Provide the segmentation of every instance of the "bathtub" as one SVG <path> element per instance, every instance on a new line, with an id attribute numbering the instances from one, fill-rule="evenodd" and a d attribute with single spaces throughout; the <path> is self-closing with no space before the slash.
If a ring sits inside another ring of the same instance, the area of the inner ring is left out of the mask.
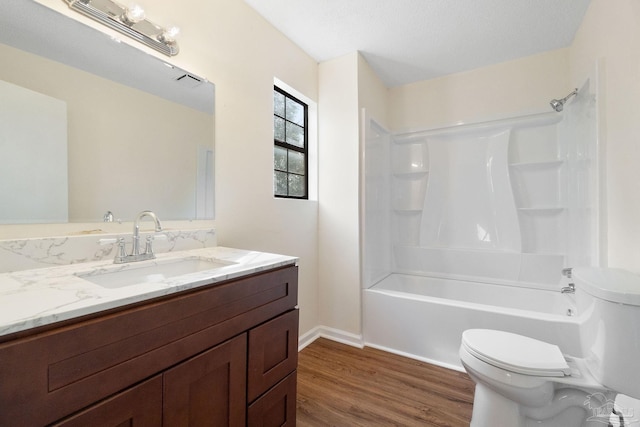
<path id="1" fill-rule="evenodd" d="M 576 314 L 575 299 L 573 295 L 554 291 L 449 279 L 399 274 L 391 274 L 370 288 L 363 290 L 363 332 L 365 345 L 457 370 L 463 371 L 458 355 L 462 331 L 472 328 L 482 328 L 502 330 L 524 335 L 558 345 L 565 354 L 581 357 L 578 330 L 579 318 Z"/>

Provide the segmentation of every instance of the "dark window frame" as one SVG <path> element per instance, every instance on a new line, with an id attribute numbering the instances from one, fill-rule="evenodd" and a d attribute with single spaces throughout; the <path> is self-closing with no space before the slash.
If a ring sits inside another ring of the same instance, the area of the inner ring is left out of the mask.
<path id="1" fill-rule="evenodd" d="M 286 138 L 286 122 L 299 126 L 297 123 L 292 122 L 286 118 L 286 99 L 288 98 L 303 106 L 304 110 L 303 141 L 303 147 L 299 147 L 293 144 L 290 144 L 285 141 L 281 141 L 275 138 L 275 131 L 274 134 L 274 148 L 279 147 L 304 154 L 304 174 L 289 172 L 288 167 L 286 171 L 274 168 L 274 182 L 275 180 L 275 171 L 287 173 L 287 177 L 290 175 L 304 176 L 304 195 L 302 196 L 275 194 L 275 187 L 273 191 L 274 197 L 279 198 L 308 200 L 309 196 L 309 153 L 308 147 L 309 143 L 308 132 L 308 105 L 304 102 L 286 91 L 274 85 L 274 91 L 282 94 L 285 98 L 285 118 L 275 113 L 275 105 L 273 113 L 274 117 L 278 117 L 285 120 L 285 140 Z M 287 193 L 289 193 L 288 182 L 287 178 Z"/>

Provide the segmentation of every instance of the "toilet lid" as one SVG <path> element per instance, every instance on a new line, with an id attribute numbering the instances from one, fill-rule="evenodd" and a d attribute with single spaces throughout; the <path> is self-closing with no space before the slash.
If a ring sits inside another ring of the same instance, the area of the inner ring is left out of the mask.
<path id="1" fill-rule="evenodd" d="M 475 357 L 489 364 L 513 372 L 528 375 L 551 377 L 559 377 L 570 375 L 571 371 L 559 348 L 555 345 L 516 334 L 501 331 L 482 329 L 471 329 L 463 332 L 462 343 L 465 349 Z"/>

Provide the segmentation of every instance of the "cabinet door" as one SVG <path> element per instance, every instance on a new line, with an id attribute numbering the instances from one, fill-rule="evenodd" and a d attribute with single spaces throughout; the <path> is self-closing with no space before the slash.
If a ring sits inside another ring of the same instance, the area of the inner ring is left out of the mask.
<path id="1" fill-rule="evenodd" d="M 248 411 L 248 426 L 255 427 L 292 427 L 296 425 L 296 370 L 249 406 Z"/>
<path id="2" fill-rule="evenodd" d="M 261 325 L 249 331 L 248 391 L 248 400 L 250 403 L 296 369 L 297 365 L 298 348 L 298 310 L 296 309 L 284 314 Z"/>
<path id="3" fill-rule="evenodd" d="M 120 393 L 60 422 L 53 424 L 54 427 L 123 427 L 127 426 L 146 427 L 156 427 L 161 425 L 162 421 L 162 376 L 157 376 L 139 385 Z"/>
<path id="4" fill-rule="evenodd" d="M 180 364 L 164 373 L 164 396 L 163 425 L 172 427 L 193 426 L 203 427 L 210 426 L 245 426 L 246 396 L 246 334 L 242 334 Z"/>

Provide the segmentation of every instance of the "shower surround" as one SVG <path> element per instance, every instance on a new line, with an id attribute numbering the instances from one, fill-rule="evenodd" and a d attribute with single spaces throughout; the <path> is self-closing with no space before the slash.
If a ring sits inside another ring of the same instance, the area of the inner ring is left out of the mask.
<path id="1" fill-rule="evenodd" d="M 562 113 L 552 112 L 436 129 L 390 134 L 370 118 L 365 120 L 363 222 L 363 309 L 364 341 L 370 345 L 448 366 L 459 367 L 456 354 L 463 328 L 470 326 L 510 330 L 548 340 L 562 346 L 562 334 L 548 337 L 541 331 L 549 327 L 549 313 L 518 309 L 517 302 L 527 292 L 538 290 L 539 304 L 565 307 L 552 314 L 561 324 L 568 315 L 576 316 L 572 296 L 563 296 L 557 304 L 555 295 L 568 281 L 560 274 L 564 267 L 597 263 L 597 151 L 595 105 L 593 90 L 588 80 Z M 454 295 L 462 282 L 468 287 L 467 295 L 478 295 L 477 301 L 460 302 Z M 388 291 L 388 282 L 398 283 L 397 275 L 410 275 L 412 286 Z M 503 309 L 509 309 L 508 317 L 495 316 Z M 514 316 L 533 320 L 525 323 L 514 320 Z M 451 321 L 453 316 L 467 318 L 464 322 Z M 510 298 L 502 298 L 507 285 Z M 435 335 L 434 328 L 447 331 Z M 458 325 L 450 331 L 446 324 Z M 442 354 L 442 348 L 448 348 L 447 356 Z M 428 348 L 441 348 L 434 353 Z"/>

